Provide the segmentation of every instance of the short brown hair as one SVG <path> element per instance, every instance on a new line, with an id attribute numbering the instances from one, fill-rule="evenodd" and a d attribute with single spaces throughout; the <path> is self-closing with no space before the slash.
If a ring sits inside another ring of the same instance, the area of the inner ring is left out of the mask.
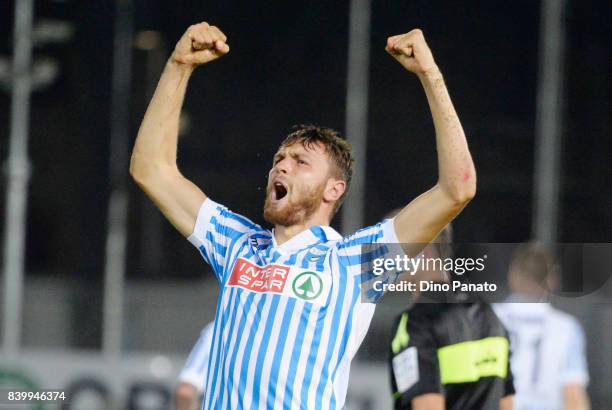
<path id="1" fill-rule="evenodd" d="M 313 144 L 321 143 L 324 147 L 331 160 L 333 176 L 346 181 L 346 190 L 338 200 L 334 206 L 334 214 L 339 209 L 348 191 L 352 177 L 354 160 L 350 144 L 341 135 L 338 131 L 328 128 L 310 124 L 300 124 L 292 127 L 292 130 L 281 144 L 281 148 L 289 146 L 295 143 L 300 143 L 306 148 L 311 149 Z"/>

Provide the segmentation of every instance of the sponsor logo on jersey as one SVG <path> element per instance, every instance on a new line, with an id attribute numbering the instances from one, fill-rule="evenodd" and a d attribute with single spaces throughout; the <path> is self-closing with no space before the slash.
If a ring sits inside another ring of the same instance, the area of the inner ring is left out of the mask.
<path id="1" fill-rule="evenodd" d="M 308 251 L 307 260 L 314 263 L 325 257 L 329 249 L 329 248 L 323 246 L 321 247 L 316 246 L 318 247 L 313 247 Z"/>
<path id="2" fill-rule="evenodd" d="M 331 275 L 313 270 L 306 270 L 295 267 L 278 264 L 270 264 L 262 267 L 240 256 L 235 264 L 228 281 L 227 286 L 233 286 L 260 293 L 274 293 L 323 306 L 327 300 L 332 284 Z"/>
<path id="3" fill-rule="evenodd" d="M 290 268 L 282 265 L 272 264 L 262 267 L 254 264 L 249 261 L 239 257 L 234 267 L 228 283 L 229 286 L 238 286 L 256 292 L 261 292 L 282 293 L 286 283 Z"/>
<path id="4" fill-rule="evenodd" d="M 323 282 L 320 276 L 316 273 L 312 271 L 307 271 L 299 274 L 293 281 L 292 288 L 294 293 L 300 298 L 304 300 L 310 300 L 314 299 L 320 295 L 323 289 Z"/>

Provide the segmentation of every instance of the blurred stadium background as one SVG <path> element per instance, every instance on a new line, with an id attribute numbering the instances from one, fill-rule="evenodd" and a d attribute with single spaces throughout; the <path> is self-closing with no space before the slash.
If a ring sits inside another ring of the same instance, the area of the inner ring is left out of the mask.
<path id="1" fill-rule="evenodd" d="M 0 367 L 1 377 L 26 378 L 43 388 L 97 387 L 107 390 L 115 408 L 153 408 L 169 394 L 179 369 L 203 325 L 214 317 L 217 283 L 192 246 L 176 233 L 128 178 L 127 159 L 142 115 L 165 61 L 186 26 L 205 19 L 223 29 L 233 50 L 228 57 L 199 70 L 192 79 L 184 109 L 179 156 L 180 169 L 215 199 L 261 223 L 265 180 L 275 149 L 292 124 L 314 122 L 367 137 L 362 187 L 345 207 L 356 216 L 335 221 L 337 228 L 347 230 L 351 223 L 371 224 L 436 182 L 434 134 L 425 98 L 418 81 L 399 67 L 384 51 L 385 38 L 421 26 L 442 70 L 469 139 L 479 175 L 478 195 L 454 224 L 457 242 L 521 242 L 536 236 L 559 242 L 612 242 L 612 117 L 610 109 L 612 82 L 610 3 L 605 1 L 483 1 L 455 2 L 430 0 L 371 2 L 363 0 L 324 2 L 217 2 L 138 0 L 79 2 L 72 0 L 41 0 L 34 2 L 32 21 L 31 88 L 25 133 L 17 131 L 13 88 L 29 71 L 13 74 L 15 3 L 0 2 L 0 157 L 4 165 L 0 183 L 3 277 L 1 288 L 3 334 Z M 348 408 L 377 409 L 390 403 L 386 346 L 393 316 L 403 302 L 394 295 L 380 307 L 365 344 L 355 360 Z M 561 306 L 578 317 L 586 330 L 591 381 L 589 392 L 595 409 L 612 408 L 612 303 L 580 303 L 570 300 Z M 9 164 L 10 139 L 26 136 L 29 160 L 23 264 L 14 247 L 21 224 L 8 225 L 9 186 L 23 177 L 23 162 Z M 80 408 L 105 408 L 91 392 Z M 108 213 L 112 197 L 117 211 Z M 543 125 L 551 112 L 554 122 Z M 27 36 L 18 38 L 27 49 Z"/>

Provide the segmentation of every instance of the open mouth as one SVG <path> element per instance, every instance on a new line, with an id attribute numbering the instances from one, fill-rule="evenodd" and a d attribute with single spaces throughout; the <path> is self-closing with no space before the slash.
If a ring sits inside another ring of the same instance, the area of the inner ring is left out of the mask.
<path id="1" fill-rule="evenodd" d="M 277 181 L 278 182 L 275 182 L 273 187 L 274 197 L 275 200 L 280 200 L 284 198 L 287 195 L 288 191 L 286 186 L 282 183 Z"/>

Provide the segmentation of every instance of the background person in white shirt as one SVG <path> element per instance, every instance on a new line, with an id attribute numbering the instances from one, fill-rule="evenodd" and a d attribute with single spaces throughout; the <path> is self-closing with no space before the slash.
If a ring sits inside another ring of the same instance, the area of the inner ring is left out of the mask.
<path id="1" fill-rule="evenodd" d="M 516 392 L 514 403 L 517 410 L 555 410 L 560 409 L 582 410 L 590 408 L 586 387 L 589 380 L 585 352 L 585 337 L 581 325 L 574 317 L 555 308 L 547 302 L 546 295 L 553 282 L 553 261 L 551 256 L 541 245 L 534 243 L 519 245 L 514 254 L 509 268 L 508 279 L 512 294 L 504 303 L 494 304 L 495 311 L 510 333 L 512 354 L 511 362 Z"/>
<path id="2" fill-rule="evenodd" d="M 200 406 L 200 399 L 205 389 L 207 378 L 207 374 L 213 335 L 214 323 L 210 322 L 202 330 L 198 339 L 191 351 L 178 379 L 179 382 L 175 390 L 175 404 L 177 410 L 197 410 Z"/>

